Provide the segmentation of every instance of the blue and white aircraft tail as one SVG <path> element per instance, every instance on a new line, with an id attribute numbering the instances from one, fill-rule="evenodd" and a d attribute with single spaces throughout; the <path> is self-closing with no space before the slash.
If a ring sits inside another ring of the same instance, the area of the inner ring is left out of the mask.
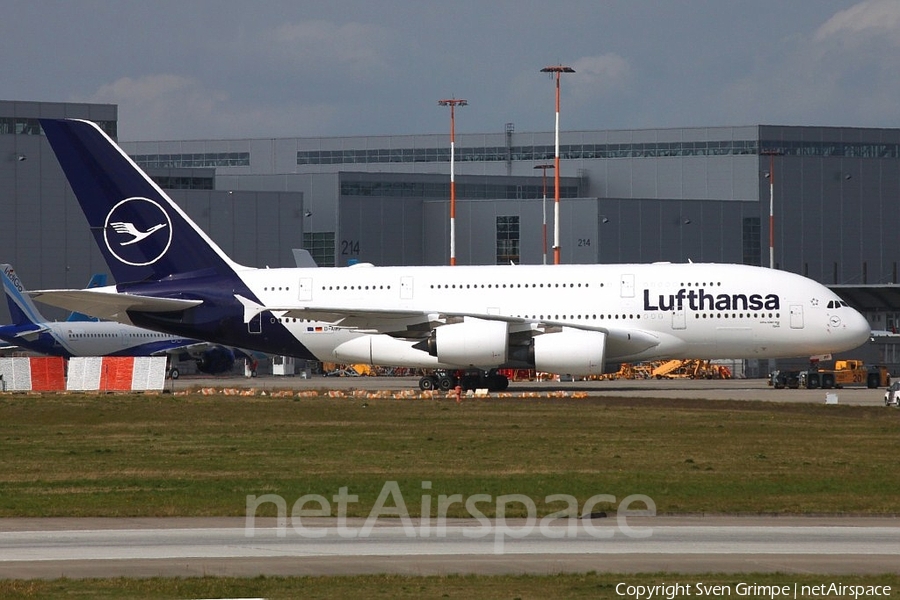
<path id="1" fill-rule="evenodd" d="M 100 273 L 92 275 L 86 288 L 87 289 L 102 287 L 107 286 L 107 274 Z M 71 322 L 90 321 L 100 321 L 97 317 L 90 316 L 73 310 L 70 314 L 67 320 Z"/>
<path id="2" fill-rule="evenodd" d="M 12 324 L 0 326 L 0 338 L 9 344 L 42 354 L 67 357 L 84 356 L 144 356 L 163 355 L 182 356 L 196 361 L 198 370 L 212 374 L 232 370 L 236 358 L 232 350 L 187 338 L 144 329 L 116 322 L 100 321 L 93 317 L 77 318 L 60 322 L 48 321 L 36 308 L 17 274 L 11 265 L 1 264 L 3 286 L 12 318 Z M 104 282 L 105 276 L 95 276 L 91 282 Z M 177 377 L 175 367 L 169 372 Z"/>
<path id="3" fill-rule="evenodd" d="M 867 341 L 870 329 L 865 319 L 823 285 L 796 274 L 753 266 L 726 264 L 652 264 L 413 267 L 276 268 L 256 269 L 235 264 L 98 126 L 84 120 L 41 120 L 41 124 L 87 218 L 117 285 L 91 290 L 50 290 L 32 293 L 39 301 L 160 331 L 258 351 L 328 361 L 448 369 L 528 367 L 547 372 L 583 375 L 603 372 L 606 363 L 671 358 L 763 358 L 807 356 L 852 349 Z"/>

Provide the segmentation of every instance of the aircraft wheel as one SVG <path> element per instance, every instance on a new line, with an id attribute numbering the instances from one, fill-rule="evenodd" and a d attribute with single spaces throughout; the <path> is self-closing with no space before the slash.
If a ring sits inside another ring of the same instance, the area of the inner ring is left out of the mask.
<path id="1" fill-rule="evenodd" d="M 438 385 L 441 391 L 448 391 L 454 387 L 454 378 L 450 376 L 442 376 L 438 381 Z"/>
<path id="2" fill-rule="evenodd" d="M 478 388 L 480 383 L 480 378 L 475 375 L 466 375 L 461 378 L 460 383 L 462 390 L 465 391 L 474 390 Z"/>
<path id="3" fill-rule="evenodd" d="M 437 381 L 434 377 L 430 376 L 426 376 L 419 379 L 419 384 L 420 390 L 427 391 L 435 389 L 437 385 Z"/>
<path id="4" fill-rule="evenodd" d="M 509 381 L 507 377 L 503 375 L 496 374 L 489 376 L 488 381 L 488 386 L 490 391 L 505 391 L 509 385 Z"/>

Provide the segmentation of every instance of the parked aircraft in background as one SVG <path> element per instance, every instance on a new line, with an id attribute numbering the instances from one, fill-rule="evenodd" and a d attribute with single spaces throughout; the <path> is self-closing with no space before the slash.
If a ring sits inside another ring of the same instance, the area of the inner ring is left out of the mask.
<path id="1" fill-rule="evenodd" d="M 174 358 L 195 359 L 199 371 L 214 374 L 229 371 L 234 367 L 235 355 L 231 349 L 184 337 L 140 328 L 115 322 L 98 320 L 74 313 L 65 321 L 57 322 L 49 321 L 37 310 L 18 276 L 11 265 L 2 263 L 1 268 L 4 289 L 13 323 L 0 326 L 0 338 L 11 345 L 42 354 L 67 357 L 80 356 L 137 356 L 170 355 Z M 173 364 L 168 372 L 171 377 L 177 378 L 180 372 Z M 100 280 L 95 276 L 92 283 Z M 105 274 L 101 279 L 105 285 Z"/>
<path id="2" fill-rule="evenodd" d="M 107 283 L 107 278 L 106 274 L 99 273 L 92 275 L 86 288 L 88 289 L 105 286 Z M 100 321 L 97 318 L 77 312 L 71 312 L 67 320 L 68 321 Z"/>
<path id="3" fill-rule="evenodd" d="M 96 124 L 73 120 L 41 120 L 44 131 L 80 203 L 117 285 L 90 290 L 50 290 L 32 293 L 41 302 L 160 331 L 271 353 L 325 361 L 447 369 L 478 369 L 481 375 L 461 381 L 464 387 L 486 384 L 498 390 L 508 383 L 495 369 L 515 366 L 562 374 L 584 375 L 604 372 L 605 364 L 667 358 L 764 358 L 805 356 L 852 349 L 867 341 L 870 329 L 865 319 L 826 287 L 796 274 L 754 266 L 719 264 L 658 264 L 378 267 L 362 264 L 341 268 L 251 268 L 234 263 Z M 436 382 L 423 380 L 420 385 L 430 387 Z"/>

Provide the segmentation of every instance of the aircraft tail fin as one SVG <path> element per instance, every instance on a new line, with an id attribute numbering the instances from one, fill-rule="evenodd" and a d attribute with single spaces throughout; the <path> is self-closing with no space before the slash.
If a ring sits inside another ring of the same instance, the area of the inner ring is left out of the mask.
<path id="1" fill-rule="evenodd" d="M 112 275 L 118 284 L 145 281 L 154 281 L 189 273 L 228 275 L 242 268 L 231 260 L 165 193 L 162 189 L 131 160 L 105 132 L 89 121 L 41 119 L 42 128 L 79 202 Z"/>
<path id="2" fill-rule="evenodd" d="M 92 276 L 86 288 L 87 289 L 102 287 L 106 286 L 107 282 L 107 277 L 105 273 L 97 273 Z M 76 311 L 72 311 L 67 319 L 68 322 L 83 322 L 87 321 L 96 322 L 101 319 Z"/>
<path id="3" fill-rule="evenodd" d="M 26 290 L 16 274 L 12 266 L 8 264 L 1 264 L 0 268 L 3 274 L 3 285 L 13 325 L 37 325 L 46 321 L 27 294 Z"/>

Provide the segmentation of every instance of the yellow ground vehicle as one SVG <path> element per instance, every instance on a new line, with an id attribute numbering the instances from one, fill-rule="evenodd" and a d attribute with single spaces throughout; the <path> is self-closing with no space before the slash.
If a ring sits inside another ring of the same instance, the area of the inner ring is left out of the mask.
<path id="1" fill-rule="evenodd" d="M 871 389 L 890 386 L 890 375 L 886 367 L 878 365 L 866 365 L 862 360 L 836 360 L 832 369 L 817 367 L 801 373 L 800 387 L 805 387 L 809 389 L 821 388 L 826 389 L 850 386 L 865 386 Z"/>

